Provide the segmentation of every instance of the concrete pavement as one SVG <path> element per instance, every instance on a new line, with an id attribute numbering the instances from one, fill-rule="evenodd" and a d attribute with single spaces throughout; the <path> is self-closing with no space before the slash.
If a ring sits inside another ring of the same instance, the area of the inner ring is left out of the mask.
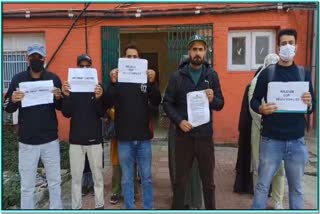
<path id="1" fill-rule="evenodd" d="M 233 187 L 235 176 L 235 168 L 237 156 L 237 148 L 233 146 L 232 147 L 221 144 L 217 144 L 215 148 L 216 162 L 215 174 L 214 172 L 216 187 L 216 199 L 217 209 L 249 209 L 252 201 L 252 195 L 233 193 Z M 152 143 L 153 155 L 152 169 L 154 188 L 154 193 L 155 209 L 170 209 L 172 196 L 168 165 L 168 154 L 167 139 L 156 137 L 155 141 Z M 316 209 L 317 204 L 316 202 L 317 198 L 316 194 L 317 190 L 316 185 L 316 167 L 317 161 L 316 150 L 317 148 L 315 135 L 314 131 L 306 134 L 306 138 L 309 149 L 309 162 L 304 179 L 305 201 L 305 209 Z M 110 148 L 108 143 L 104 148 L 105 156 L 105 167 L 104 171 L 105 175 L 105 209 L 123 209 L 123 205 L 122 201 L 115 205 L 111 205 L 109 202 L 111 191 L 111 181 L 112 171 L 109 153 Z M 65 209 L 71 209 L 71 180 L 63 184 L 62 193 L 63 205 Z M 83 197 L 83 209 L 94 209 L 94 196 L 90 194 Z M 142 209 L 141 199 L 142 199 L 140 190 L 135 204 L 137 209 Z M 288 209 L 288 188 L 286 184 L 285 191 L 284 207 Z M 43 209 L 47 209 L 48 203 L 40 207 Z M 267 206 L 271 209 L 271 203 Z"/>
<path id="2" fill-rule="evenodd" d="M 216 187 L 216 199 L 217 209 L 249 209 L 252 201 L 252 195 L 233 193 L 233 187 L 235 176 L 235 168 L 237 156 L 237 148 L 221 146 L 219 144 L 215 146 L 216 163 L 215 174 L 214 172 Z M 172 193 L 169 176 L 168 161 L 168 149 L 166 140 L 161 140 L 153 143 L 153 171 L 154 193 L 155 209 L 170 209 Z M 316 174 L 315 166 L 316 156 L 316 142 L 314 132 L 307 133 L 306 138 L 310 150 L 309 155 L 309 167 L 308 165 L 309 174 L 306 174 L 304 178 L 305 200 L 305 209 L 316 209 L 316 198 L 317 200 L 316 191 L 317 191 L 315 174 Z M 124 203 L 119 203 L 116 205 L 111 205 L 109 201 L 111 190 L 111 176 L 112 174 L 109 160 L 107 159 L 105 173 L 105 209 L 122 209 Z M 92 195 L 88 195 L 83 198 L 83 209 L 90 209 L 94 208 L 94 198 Z M 288 209 L 288 187 L 286 183 L 285 192 L 284 207 Z M 136 205 L 136 209 L 142 209 L 141 200 L 141 195 L 140 193 Z M 108 157 L 109 150 L 108 146 L 104 149 L 107 155 L 104 157 Z M 268 206 L 271 207 L 271 202 Z"/>

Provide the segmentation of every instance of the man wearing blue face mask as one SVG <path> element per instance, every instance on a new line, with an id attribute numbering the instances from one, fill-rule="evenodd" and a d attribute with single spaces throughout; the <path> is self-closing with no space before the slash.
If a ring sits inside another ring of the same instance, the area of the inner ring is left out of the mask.
<path id="1" fill-rule="evenodd" d="M 60 152 L 58 136 L 58 124 L 56 110 L 61 110 L 61 82 L 58 76 L 48 71 L 44 68 L 44 64 L 46 53 L 44 46 L 35 44 L 27 48 L 27 53 L 29 66 L 26 71 L 19 72 L 12 79 L 5 99 L 4 108 L 8 113 L 12 113 L 19 109 L 19 135 L 19 172 L 21 179 L 21 209 L 34 209 L 34 191 L 36 183 L 36 177 L 38 164 L 40 157 L 44 165 L 46 173 L 46 178 L 48 182 L 50 203 L 50 209 L 62 209 L 61 194 L 60 157 Z M 35 105 L 26 107 L 22 107 L 21 101 L 24 99 L 25 93 L 19 90 L 19 83 L 42 81 L 44 80 L 52 80 L 54 86 L 53 95 L 54 99 L 52 103 Z"/>
<path id="2" fill-rule="evenodd" d="M 306 123 L 304 114 L 300 113 L 276 113 L 277 107 L 275 103 L 271 103 L 266 100 L 268 87 L 268 82 L 284 82 L 309 81 L 309 91 L 302 94 L 302 101 L 308 106 L 307 113 L 310 114 L 315 107 L 315 101 L 311 79 L 311 73 L 296 65 L 293 60 L 297 49 L 297 32 L 293 29 L 282 29 L 278 35 L 278 40 L 280 61 L 276 65 L 267 67 L 258 78 L 255 90 L 250 104 L 252 109 L 256 112 L 262 115 L 262 124 L 260 148 L 258 181 L 255 189 L 255 193 L 252 206 L 252 209 L 265 209 L 266 207 L 268 193 L 273 176 L 280 166 L 282 160 L 284 160 L 285 172 L 288 181 L 289 189 L 289 209 L 303 209 L 303 199 L 302 180 L 306 164 L 308 160 L 308 149 L 304 139 L 304 134 Z M 260 103 L 263 97 L 266 102 L 265 104 Z M 270 73 L 274 74 L 270 77 Z"/>

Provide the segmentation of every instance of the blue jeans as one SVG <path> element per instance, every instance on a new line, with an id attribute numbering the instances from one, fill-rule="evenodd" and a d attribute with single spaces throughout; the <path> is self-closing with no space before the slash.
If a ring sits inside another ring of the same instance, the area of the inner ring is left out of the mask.
<path id="1" fill-rule="evenodd" d="M 268 193 L 272 179 L 276 172 L 278 170 L 282 160 L 284 160 L 284 165 L 289 187 L 289 209 L 303 209 L 303 198 L 302 181 L 306 164 L 308 160 L 308 151 L 307 146 L 305 142 L 304 137 L 294 140 L 284 141 L 277 140 L 265 137 L 261 138 L 259 161 L 258 178 L 252 206 L 252 209 L 264 209 L 266 208 Z"/>
<path id="2" fill-rule="evenodd" d="M 50 203 L 50 209 L 62 209 L 61 194 L 61 189 L 60 160 L 60 145 L 58 139 L 51 142 L 39 145 L 30 145 L 19 142 L 19 171 L 21 179 L 21 209 L 34 209 L 34 191 L 36 183 L 36 176 L 39 159 L 40 157 L 43 162 L 46 174 L 46 178 L 48 182 L 49 193 Z"/>
<path id="3" fill-rule="evenodd" d="M 120 141 L 118 145 L 118 150 L 120 163 L 122 171 L 122 179 L 121 181 L 125 207 L 127 209 L 134 209 L 134 163 L 137 162 L 139 174 L 140 174 L 142 186 L 143 206 L 144 209 L 153 209 L 153 189 L 151 168 L 152 158 L 152 153 L 150 140 L 145 140 L 143 141 Z"/>

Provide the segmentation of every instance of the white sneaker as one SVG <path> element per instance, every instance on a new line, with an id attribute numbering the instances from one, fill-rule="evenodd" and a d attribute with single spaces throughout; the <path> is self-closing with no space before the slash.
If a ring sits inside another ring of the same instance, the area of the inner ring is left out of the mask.
<path id="1" fill-rule="evenodd" d="M 283 210 L 284 209 L 283 206 L 282 202 L 275 202 L 274 205 L 274 209 L 279 210 Z"/>

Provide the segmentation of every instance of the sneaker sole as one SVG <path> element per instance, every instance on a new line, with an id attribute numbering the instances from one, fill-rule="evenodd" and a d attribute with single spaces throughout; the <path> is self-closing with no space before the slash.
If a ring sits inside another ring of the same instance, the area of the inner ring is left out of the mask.
<path id="1" fill-rule="evenodd" d="M 112 203 L 113 205 L 118 203 L 120 201 L 109 201 L 111 205 Z"/>

